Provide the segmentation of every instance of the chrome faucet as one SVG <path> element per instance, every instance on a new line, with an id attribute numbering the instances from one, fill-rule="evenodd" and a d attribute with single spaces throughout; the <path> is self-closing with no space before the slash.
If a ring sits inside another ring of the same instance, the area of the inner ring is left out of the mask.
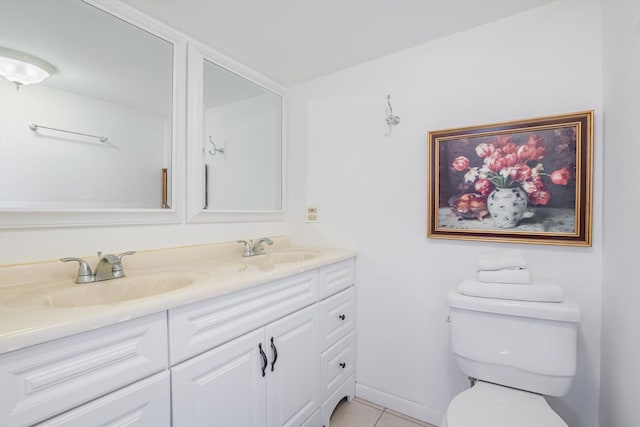
<path id="1" fill-rule="evenodd" d="M 89 283 L 113 279 L 125 277 L 125 276 L 122 264 L 122 257 L 135 254 L 135 251 L 127 251 L 118 255 L 108 254 L 103 256 L 101 252 L 97 252 L 99 261 L 95 269 L 95 273 L 93 273 L 87 261 L 81 258 L 69 257 L 59 259 L 63 262 L 75 261 L 79 263 L 79 267 L 76 282 L 80 284 L 85 283 Z"/>
<path id="2" fill-rule="evenodd" d="M 260 255 L 265 253 L 262 243 L 266 243 L 269 245 L 273 245 L 273 241 L 270 239 L 266 237 L 258 239 L 254 244 L 253 247 L 253 251 L 255 255 Z"/>
<path id="3" fill-rule="evenodd" d="M 270 239 L 265 237 L 261 238 L 254 242 L 253 240 L 238 240 L 237 242 L 244 245 L 243 252 L 243 257 L 251 257 L 256 255 L 260 255 L 265 253 L 263 248 L 262 243 L 266 243 L 271 246 L 274 242 Z"/>

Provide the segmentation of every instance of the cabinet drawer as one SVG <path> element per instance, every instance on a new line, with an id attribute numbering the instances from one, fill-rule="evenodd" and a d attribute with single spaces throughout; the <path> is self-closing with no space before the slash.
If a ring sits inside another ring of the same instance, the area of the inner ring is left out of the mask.
<path id="1" fill-rule="evenodd" d="M 169 324 L 170 360 L 172 365 L 212 348 L 315 302 L 318 294 L 318 272 L 314 270 L 228 295 L 170 310 L 169 315 Z"/>
<path id="2" fill-rule="evenodd" d="M 355 373 L 355 332 L 352 332 L 342 339 L 336 344 L 325 351 L 321 356 L 322 395 L 321 400 L 324 400 L 333 394 L 344 382 L 348 378 Z"/>
<path id="3" fill-rule="evenodd" d="M 320 286 L 320 298 L 322 299 L 334 294 L 354 284 L 355 276 L 355 259 L 350 259 L 320 268 L 319 272 Z"/>
<path id="4" fill-rule="evenodd" d="M 349 332 L 355 328 L 355 289 L 351 287 L 325 300 L 320 303 L 320 331 L 321 349 L 325 349 L 335 343 Z"/>
<path id="5" fill-rule="evenodd" d="M 170 427 L 171 407 L 169 371 L 164 371 L 119 390 L 37 425 L 39 427 L 62 427 L 110 426 L 163 427 Z"/>
<path id="6" fill-rule="evenodd" d="M 167 368 L 166 331 L 166 313 L 157 314 L 80 334 L 8 353 L 0 357 L 0 426 L 18 426 L 29 425 L 53 416 Z"/>

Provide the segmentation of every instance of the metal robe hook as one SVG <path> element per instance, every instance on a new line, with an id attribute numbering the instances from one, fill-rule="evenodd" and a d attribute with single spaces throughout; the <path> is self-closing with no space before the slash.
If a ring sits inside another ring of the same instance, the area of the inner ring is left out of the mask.
<path id="1" fill-rule="evenodd" d="M 398 116 L 394 116 L 390 102 L 391 95 L 389 94 L 387 95 L 387 99 L 389 110 L 389 114 L 387 118 L 386 119 L 386 123 L 390 126 L 394 126 L 399 124 L 400 122 L 400 117 Z"/>
<path id="2" fill-rule="evenodd" d="M 218 148 L 216 144 L 213 141 L 211 135 L 209 135 L 208 140 L 209 138 L 209 142 L 213 145 L 213 152 L 212 150 L 208 150 L 208 153 L 213 156 L 214 156 L 218 153 L 223 154 L 225 153 L 225 148 Z"/>

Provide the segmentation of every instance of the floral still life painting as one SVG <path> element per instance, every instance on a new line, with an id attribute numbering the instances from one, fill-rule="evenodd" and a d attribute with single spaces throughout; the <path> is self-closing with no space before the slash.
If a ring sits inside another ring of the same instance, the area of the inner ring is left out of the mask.
<path id="1" fill-rule="evenodd" d="M 593 111 L 480 126 L 428 132 L 429 177 L 428 238 L 502 241 L 589 246 L 591 242 L 591 197 L 593 134 Z"/>

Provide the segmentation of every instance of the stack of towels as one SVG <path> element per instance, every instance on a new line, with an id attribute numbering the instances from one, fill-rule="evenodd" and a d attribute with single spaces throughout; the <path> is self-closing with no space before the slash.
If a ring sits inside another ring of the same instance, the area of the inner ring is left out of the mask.
<path id="1" fill-rule="evenodd" d="M 530 273 L 523 252 L 515 250 L 493 254 L 481 255 L 478 259 L 478 269 L 477 278 L 469 278 L 462 281 L 459 286 L 460 292 L 465 295 L 479 297 L 540 302 L 563 302 L 563 289 L 553 280 L 531 281 Z"/>

